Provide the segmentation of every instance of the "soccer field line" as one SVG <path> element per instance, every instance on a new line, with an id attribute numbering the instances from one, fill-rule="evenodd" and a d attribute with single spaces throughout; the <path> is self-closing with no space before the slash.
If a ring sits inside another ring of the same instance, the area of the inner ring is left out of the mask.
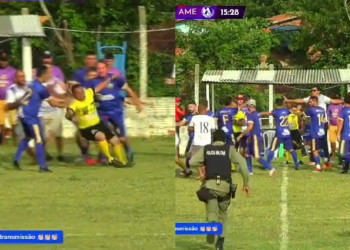
<path id="1" fill-rule="evenodd" d="M 281 194 L 281 202 L 280 200 L 281 210 L 280 216 L 281 224 L 280 245 L 280 250 L 286 250 L 288 247 L 288 229 L 289 225 L 288 216 L 288 204 L 287 200 L 288 196 L 288 167 L 284 165 L 282 172 Z"/>

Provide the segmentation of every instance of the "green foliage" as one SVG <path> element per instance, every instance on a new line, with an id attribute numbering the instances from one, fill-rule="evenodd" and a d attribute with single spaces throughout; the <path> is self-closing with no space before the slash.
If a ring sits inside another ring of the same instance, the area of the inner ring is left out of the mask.
<path id="1" fill-rule="evenodd" d="M 254 18 L 237 21 L 226 21 L 188 22 L 191 29 L 187 35 L 180 32 L 176 32 L 176 45 L 187 51 L 184 55 L 176 59 L 177 69 L 176 81 L 178 86 L 177 89 L 183 99 L 193 99 L 194 81 L 194 70 L 195 64 L 200 64 L 200 77 L 206 70 L 227 69 L 255 68 L 259 62 L 259 56 L 262 54 L 269 54 L 271 49 L 279 44 L 279 40 L 272 34 L 263 33 L 263 28 L 266 28 L 268 24 L 264 19 L 258 18 Z M 220 85 L 215 87 L 217 105 L 219 105 L 222 97 L 229 95 L 238 95 L 239 93 L 250 94 L 255 91 L 254 86 L 245 86 L 241 85 L 238 89 L 231 86 Z M 200 95 L 204 98 L 204 92 Z M 259 99 L 257 94 L 256 99 Z"/>
<path id="2" fill-rule="evenodd" d="M 153 0 L 86 0 L 82 3 L 79 1 L 50 1 L 45 3 L 50 12 L 54 21 L 58 28 L 63 28 L 63 20 L 67 21 L 69 29 L 80 30 L 104 31 L 131 31 L 139 29 L 139 23 L 138 6 L 143 4 L 146 8 L 148 29 L 155 27 L 161 28 L 173 21 L 173 15 L 166 14 L 174 11 L 173 3 L 169 2 L 163 3 Z M 38 64 L 41 53 L 45 50 L 50 50 L 55 56 L 55 63 L 61 66 L 68 79 L 74 70 L 83 66 L 85 53 L 91 50 L 96 51 L 96 42 L 99 40 L 104 45 L 121 45 L 125 40 L 128 44 L 127 61 L 127 79 L 137 90 L 139 78 L 139 47 L 138 34 L 100 34 L 99 38 L 97 34 L 72 32 L 71 35 L 74 48 L 73 51 L 76 64 L 72 67 L 68 65 L 67 59 L 59 42 L 52 30 L 45 30 L 46 38 L 41 38 L 31 39 L 34 65 Z M 174 90 L 173 88 L 164 84 L 164 78 L 170 74 L 173 63 L 173 55 L 172 51 L 166 56 L 162 50 L 153 51 L 150 49 L 148 62 L 149 66 L 149 96 L 169 96 Z M 2 3 L 0 11 L 0 15 L 17 15 L 21 13 L 21 8 L 25 7 L 29 9 L 30 14 L 44 15 L 38 2 L 28 3 L 17 2 L 15 3 Z M 11 53 L 11 63 L 16 67 L 22 67 L 20 40 L 13 39 L 6 47 Z M 164 59 L 164 64 L 159 62 Z M 149 33 L 150 38 L 153 33 Z"/>

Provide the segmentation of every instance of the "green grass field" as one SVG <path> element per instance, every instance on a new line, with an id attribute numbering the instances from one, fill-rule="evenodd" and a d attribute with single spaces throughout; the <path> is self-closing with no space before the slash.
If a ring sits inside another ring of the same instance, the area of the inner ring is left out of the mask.
<path id="1" fill-rule="evenodd" d="M 338 168 L 320 173 L 312 173 L 313 167 L 303 166 L 302 170 L 298 171 L 294 170 L 293 166 L 289 165 L 287 173 L 288 180 L 287 195 L 288 240 L 286 249 L 350 249 L 350 175 L 340 175 Z M 275 177 L 270 178 L 267 172 L 261 169 L 255 164 L 254 169 L 254 174 L 250 179 L 250 184 L 252 191 L 251 197 L 247 198 L 241 190 L 237 191 L 236 198 L 231 204 L 229 216 L 231 225 L 225 241 L 225 249 L 252 249 L 265 250 L 281 249 L 280 239 L 281 229 L 281 195 L 282 171 L 286 166 L 280 158 L 275 160 L 273 164 L 277 170 Z M 198 201 L 195 192 L 199 186 L 199 181 L 192 179 L 186 179 L 176 178 L 176 222 L 205 222 L 205 209 L 204 204 Z M 187 249 L 196 250 L 215 249 L 206 243 L 204 236 L 176 236 L 176 249 L 187 250 Z M 242 188 L 242 179 L 240 174 L 234 173 L 234 180 Z"/>
<path id="2" fill-rule="evenodd" d="M 144 139 L 131 139 L 135 154 L 136 165 L 132 168 L 126 169 L 118 169 L 111 167 L 99 166 L 93 167 L 77 166 L 73 163 L 67 164 L 49 163 L 53 173 L 38 173 L 37 166 L 31 166 L 26 154 L 22 161 L 23 171 L 13 170 L 11 163 L 15 148 L 11 146 L 0 146 L 0 228 L 4 230 L 63 230 L 65 235 L 64 244 L 56 246 L 40 246 L 36 245 L 16 246 L 0 246 L 0 249 L 110 249 L 114 250 L 121 249 L 131 250 L 140 249 L 174 249 L 174 179 L 173 174 L 174 142 L 173 137 Z M 65 150 L 69 159 L 79 156 L 79 151 L 73 143 L 68 143 Z M 54 154 L 56 150 L 49 149 Z"/>

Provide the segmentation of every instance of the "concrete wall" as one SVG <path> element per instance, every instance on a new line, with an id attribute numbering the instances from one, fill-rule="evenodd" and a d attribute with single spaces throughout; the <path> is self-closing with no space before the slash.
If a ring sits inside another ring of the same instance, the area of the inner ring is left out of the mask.
<path id="1" fill-rule="evenodd" d="M 173 97 L 166 97 L 162 98 L 148 98 L 146 102 L 145 108 L 145 112 L 141 113 L 137 113 L 134 106 L 127 106 L 126 111 L 125 119 L 127 130 L 127 134 L 130 136 L 144 137 L 145 136 L 154 136 L 167 135 L 172 134 L 175 129 L 175 102 Z M 66 119 L 64 122 L 64 137 L 69 138 L 73 137 L 75 130 L 76 130 L 73 124 Z"/>

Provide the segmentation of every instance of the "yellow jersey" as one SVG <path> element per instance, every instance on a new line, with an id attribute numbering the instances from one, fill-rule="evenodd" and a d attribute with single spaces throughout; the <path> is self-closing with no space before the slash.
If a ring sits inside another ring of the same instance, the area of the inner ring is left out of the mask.
<path id="1" fill-rule="evenodd" d="M 90 87 L 89 89 L 85 89 L 85 99 L 84 101 L 80 101 L 75 99 L 72 104 L 67 108 L 71 109 L 74 113 L 74 114 L 77 119 L 78 126 L 80 129 L 84 129 L 98 124 L 99 122 L 100 124 L 100 119 L 97 112 L 97 109 L 94 98 L 94 92 Z"/>
<path id="2" fill-rule="evenodd" d="M 234 120 L 239 121 L 245 119 L 243 120 L 247 121 L 247 118 L 244 112 L 240 110 L 239 110 L 235 116 L 234 115 Z M 234 133 L 242 132 L 242 127 L 237 125 L 233 125 L 233 129 Z"/>
<path id="3" fill-rule="evenodd" d="M 290 114 L 288 117 L 288 122 L 290 126 L 290 130 L 298 130 L 299 128 L 299 119 L 298 115 L 294 114 Z"/>

